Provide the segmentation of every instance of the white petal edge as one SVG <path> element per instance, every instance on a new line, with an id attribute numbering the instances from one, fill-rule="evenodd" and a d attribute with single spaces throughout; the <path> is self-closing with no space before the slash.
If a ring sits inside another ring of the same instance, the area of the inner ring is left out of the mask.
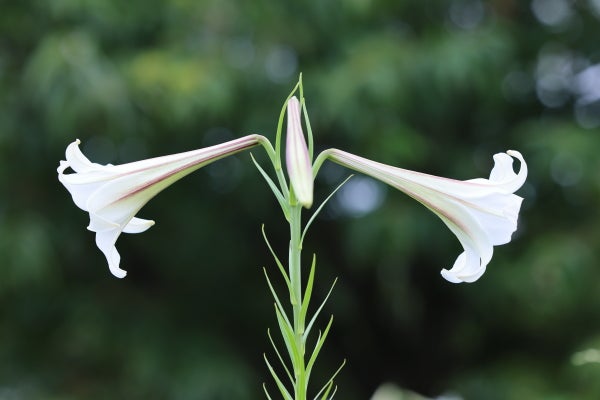
<path id="1" fill-rule="evenodd" d="M 116 248 L 115 243 L 119 236 L 120 232 L 116 230 L 105 231 L 96 233 L 96 242 L 97 246 L 104 254 L 108 262 L 110 271 L 116 278 L 123 278 L 126 276 L 127 272 L 119 267 L 121 257 Z"/>
<path id="2" fill-rule="evenodd" d="M 452 283 L 471 283 L 479 279 L 483 275 L 486 270 L 486 265 L 482 265 L 479 255 L 471 250 L 466 250 L 458 256 L 453 266 L 450 270 L 442 269 L 441 272 L 442 277 Z"/>
<path id="3" fill-rule="evenodd" d="M 141 233 L 145 231 L 155 224 L 156 221 L 143 219 L 135 217 L 134 216 L 124 228 L 123 231 L 125 233 Z"/>

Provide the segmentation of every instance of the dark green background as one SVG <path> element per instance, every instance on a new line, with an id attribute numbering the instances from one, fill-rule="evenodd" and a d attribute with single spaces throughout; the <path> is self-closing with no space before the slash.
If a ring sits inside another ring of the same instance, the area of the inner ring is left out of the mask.
<path id="1" fill-rule="evenodd" d="M 273 139 L 280 107 L 301 71 L 317 149 L 336 147 L 389 164 L 460 179 L 488 176 L 494 153 L 516 148 L 523 153 L 530 167 L 528 182 L 518 193 L 525 198 L 513 243 L 498 247 L 485 275 L 474 284 L 451 285 L 438 275 L 462 251 L 457 240 L 434 215 L 396 190 L 375 186 L 381 202 L 371 213 L 350 213 L 336 197 L 316 222 L 304 249 L 318 254 L 315 300 L 323 297 L 335 276 L 340 279 L 319 323 L 332 313 L 336 318 L 317 373 L 324 378 L 346 357 L 349 361 L 339 377 L 339 400 L 367 399 L 385 381 L 432 397 L 450 392 L 468 399 L 600 399 L 600 363 L 584 357 L 600 347 L 599 197 L 600 193 L 600 71 L 600 3 L 596 0 L 403 1 L 399 0 L 282 1 L 182 0 L 160 1 L 29 0 L 1 2 L 0 25 L 0 399 L 261 399 L 263 381 L 275 392 L 261 354 L 272 354 L 265 331 L 276 326 L 272 303 L 261 269 L 265 265 L 275 279 L 277 270 L 259 234 L 263 222 L 279 254 L 286 255 L 286 228 L 276 202 L 245 152 L 192 174 L 151 201 L 138 215 L 158 222 L 142 235 L 122 235 L 117 244 L 128 276 L 122 280 L 112 277 L 87 225 L 88 215 L 75 207 L 55 173 L 68 142 L 81 138 L 83 151 L 96 163 L 119 163 L 202 147 L 256 132 Z M 328 163 L 316 181 L 316 200 L 323 199 L 348 173 Z M 252 151 L 266 165 L 261 149 Z"/>

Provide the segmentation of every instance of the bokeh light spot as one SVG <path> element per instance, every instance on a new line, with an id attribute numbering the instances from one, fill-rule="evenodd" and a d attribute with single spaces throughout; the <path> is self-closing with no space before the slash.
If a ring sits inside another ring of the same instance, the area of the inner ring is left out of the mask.
<path id="1" fill-rule="evenodd" d="M 361 217 L 370 213 L 377 209 L 382 203 L 385 197 L 385 191 L 382 185 L 371 178 L 360 176 L 351 179 L 341 188 L 336 197 L 336 206 L 342 214 L 354 217 Z"/>
<path id="2" fill-rule="evenodd" d="M 290 80 L 295 75 L 298 65 L 297 53 L 290 46 L 279 45 L 273 47 L 266 56 L 265 63 L 265 71 L 268 79 L 275 83 L 284 83 Z"/>
<path id="3" fill-rule="evenodd" d="M 456 0 L 452 2 L 448 11 L 448 15 L 453 24 L 462 29 L 467 30 L 471 30 L 480 25 L 485 15 L 485 8 L 482 2 L 477 0 L 473 1 Z"/>
<path id="4" fill-rule="evenodd" d="M 542 23 L 546 25 L 555 27 L 564 24 L 572 16 L 573 12 L 570 3 L 566 0 L 533 0 L 531 4 L 531 8 L 536 18 Z"/>
<path id="5" fill-rule="evenodd" d="M 555 182 L 562 186 L 572 186 L 578 183 L 581 179 L 583 171 L 583 167 L 580 160 L 570 153 L 563 152 L 556 155 L 551 162 L 551 176 Z"/>

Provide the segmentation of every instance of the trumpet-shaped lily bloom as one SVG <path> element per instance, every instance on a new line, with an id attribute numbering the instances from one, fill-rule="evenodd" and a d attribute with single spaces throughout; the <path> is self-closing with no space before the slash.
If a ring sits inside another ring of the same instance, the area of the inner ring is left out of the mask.
<path id="1" fill-rule="evenodd" d="M 327 151 L 332 161 L 375 178 L 400 190 L 421 203 L 438 215 L 457 237 L 465 250 L 459 255 L 452 268 L 440 271 L 443 277 L 452 283 L 467 282 L 474 282 L 484 273 L 493 253 L 493 246 L 501 245 L 510 242 L 512 234 L 516 229 L 519 210 L 523 199 L 514 194 L 525 182 L 527 175 L 527 166 L 521 154 L 515 150 L 494 155 L 495 164 L 488 179 L 480 178 L 463 181 L 444 178 L 394 167 L 379 163 L 336 149 L 332 149 Z M 521 165 L 518 174 L 513 171 L 513 157 L 519 160 Z"/>
<path id="2" fill-rule="evenodd" d="M 207 148 L 119 165 L 102 165 L 93 163 L 85 157 L 79 148 L 79 139 L 72 143 L 66 148 L 66 161 L 61 161 L 57 171 L 59 180 L 69 191 L 76 205 L 83 210 L 89 212 L 90 222 L 88 229 L 96 233 L 96 244 L 106 257 L 110 270 L 115 277 L 123 278 L 127 272 L 119 267 L 120 257 L 115 244 L 121 232 L 130 233 L 138 233 L 143 232 L 153 225 L 154 221 L 136 218 L 136 214 L 151 198 L 170 185 L 194 171 L 212 162 L 256 145 L 265 138 L 259 135 L 250 135 L 241 138 Z M 70 167 L 75 173 L 64 173 Z"/>
<path id="3" fill-rule="evenodd" d="M 292 187 L 296 197 L 301 205 L 307 208 L 311 207 L 313 200 L 313 180 L 312 167 L 308 150 L 302 129 L 300 115 L 301 115 L 300 104 L 297 98 L 294 96 L 289 99 L 287 107 L 287 124 L 286 147 L 286 164 Z"/>

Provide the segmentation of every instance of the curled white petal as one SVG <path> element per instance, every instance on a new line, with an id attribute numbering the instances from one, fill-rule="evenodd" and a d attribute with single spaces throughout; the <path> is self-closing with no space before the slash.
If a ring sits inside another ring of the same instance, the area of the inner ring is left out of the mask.
<path id="1" fill-rule="evenodd" d="M 156 223 L 152 220 L 148 220 L 135 217 L 134 216 L 124 228 L 123 231 L 125 233 L 141 233 L 145 231 Z"/>
<path id="2" fill-rule="evenodd" d="M 439 177 L 385 165 L 335 149 L 329 149 L 329 158 L 335 162 L 378 179 L 402 191 L 415 199 L 437 214 L 457 237 L 465 250 L 456 260 L 452 268 L 442 270 L 442 276 L 450 282 L 473 282 L 481 277 L 492 257 L 494 246 L 508 243 L 517 227 L 518 214 L 523 199 L 513 193 L 525 183 L 527 175 L 527 166 L 523 157 L 518 151 L 511 150 L 506 153 L 499 153 L 494 156 L 495 164 L 488 179 L 480 178 L 463 181 Z M 521 165 L 518 174 L 513 171 L 513 158 L 519 159 Z"/>
<path id="3" fill-rule="evenodd" d="M 155 195 L 176 181 L 201 167 L 219 159 L 256 145 L 266 138 L 259 135 L 250 135 L 241 138 L 207 148 L 119 165 L 102 165 L 91 162 L 79 149 L 79 139 L 68 145 L 65 154 L 66 160 L 61 161 L 57 169 L 59 181 L 68 189 L 76 205 L 89 213 L 90 219 L 88 229 L 96 233 L 96 244 L 106 257 L 111 273 L 121 279 L 127 273 L 119 267 L 120 257 L 115 244 L 121 233 L 141 233 L 154 225 L 154 221 L 134 217 L 138 211 Z M 69 173 L 64 172 L 69 168 L 75 172 Z"/>
<path id="4" fill-rule="evenodd" d="M 115 244 L 120 232 L 116 230 L 109 230 L 101 231 L 96 233 L 96 242 L 97 246 L 104 254 L 107 260 L 110 272 L 117 278 L 124 278 L 128 272 L 120 268 L 120 255 L 117 250 Z"/>
<path id="5" fill-rule="evenodd" d="M 453 266 L 450 270 L 444 269 L 441 270 L 441 275 L 447 280 L 452 283 L 473 282 L 480 278 L 486 270 L 486 265 L 482 265 L 479 255 L 474 252 L 473 250 L 469 249 L 460 254 L 457 258 Z"/>

